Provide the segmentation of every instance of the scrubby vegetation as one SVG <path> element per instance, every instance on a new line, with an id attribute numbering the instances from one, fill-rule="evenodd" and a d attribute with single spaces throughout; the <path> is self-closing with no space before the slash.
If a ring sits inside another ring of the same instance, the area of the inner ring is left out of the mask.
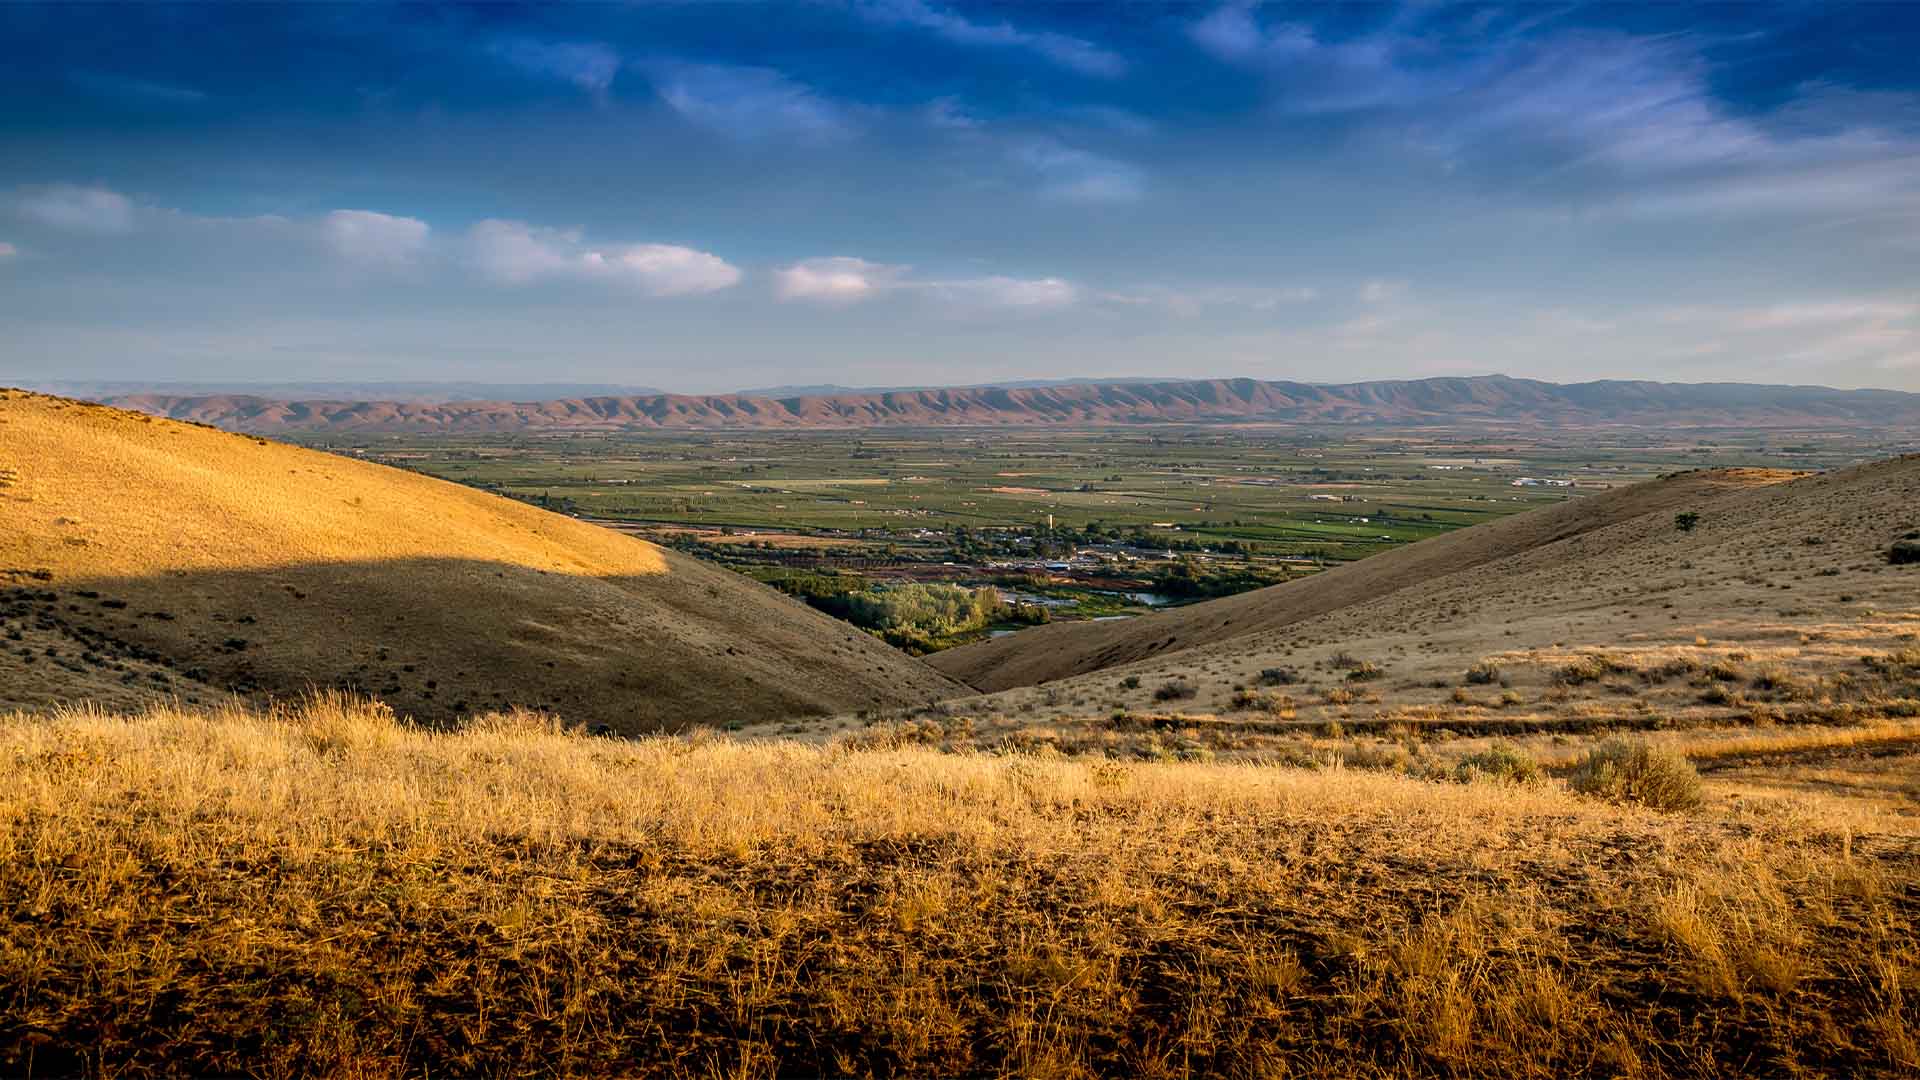
<path id="1" fill-rule="evenodd" d="M 1205 566 L 1190 558 L 1184 558 L 1155 573 L 1151 590 L 1165 595 L 1185 599 L 1197 599 L 1227 596 L 1288 581 L 1291 575 L 1283 568 L 1260 566 L 1242 566 L 1220 569 Z"/>
<path id="2" fill-rule="evenodd" d="M 1456 769 L 1456 778 L 1462 781 L 1487 780 L 1514 783 L 1528 783 L 1539 778 L 1540 772 L 1536 762 L 1518 748 L 1508 743 L 1496 743 L 1485 750 L 1469 754 L 1462 758 Z"/>
<path id="3" fill-rule="evenodd" d="M 1569 786 L 1576 792 L 1663 810 L 1687 810 L 1699 806 L 1703 797 L 1699 775 L 1691 763 L 1681 754 L 1652 747 L 1645 743 L 1615 739 L 1606 742 L 1590 750 L 1569 776 Z"/>
<path id="4" fill-rule="evenodd" d="M 1197 689 L 1192 682 L 1183 678 L 1176 678 L 1162 683 L 1154 692 L 1154 700 L 1158 702 L 1167 702 L 1192 699 L 1197 695 Z"/>
<path id="5" fill-rule="evenodd" d="M 1606 653 L 1588 653 L 1558 669 L 1552 677 L 1556 684 L 1568 686 L 1578 686 L 1598 681 L 1614 674 L 1629 673 L 1637 670 L 1631 663 Z"/>
<path id="6" fill-rule="evenodd" d="M 858 574 L 781 572 L 762 576 L 762 580 L 824 612 L 843 619 L 910 653 L 923 654 L 978 638 L 995 624 L 1036 625 L 1050 621 L 1045 606 L 1004 602 L 995 588 L 913 583 L 878 585 Z"/>
<path id="7" fill-rule="evenodd" d="M 339 1075 L 969 1076 L 1404 1075 L 1908 1075 L 1920 1067 L 1916 871 L 1909 849 L 1796 819 L 1757 832 L 1693 816 L 1654 817 L 1538 784 L 1438 784 L 1395 775 L 1393 746 L 1348 746 L 1349 771 L 937 753 L 907 740 L 871 749 L 662 737 L 634 742 L 586 737 L 533 713 L 486 716 L 454 735 L 414 731 L 385 712 L 336 698 L 278 711 L 1 718 L 0 888 L 0 1073 Z"/>

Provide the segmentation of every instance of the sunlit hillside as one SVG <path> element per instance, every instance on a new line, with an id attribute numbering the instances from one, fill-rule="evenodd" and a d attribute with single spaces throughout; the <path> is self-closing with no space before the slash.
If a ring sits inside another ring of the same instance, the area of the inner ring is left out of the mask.
<path id="1" fill-rule="evenodd" d="M 310 685 L 359 687 L 422 719 L 436 720 L 509 704 L 555 707 L 577 720 L 637 731 L 919 702 L 951 691 L 952 684 L 907 657 L 766 588 L 651 544 L 471 489 L 347 458 L 56 398 L 13 392 L 0 395 L 0 608 L 9 636 L 0 652 L 0 702 L 23 707 L 84 698 L 119 705 L 172 696 L 211 701 L 225 694 L 295 693 Z"/>

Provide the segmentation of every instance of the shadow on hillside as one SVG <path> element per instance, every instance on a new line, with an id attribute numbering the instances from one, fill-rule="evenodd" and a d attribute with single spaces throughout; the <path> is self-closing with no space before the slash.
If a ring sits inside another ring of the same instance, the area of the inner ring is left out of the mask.
<path id="1" fill-rule="evenodd" d="M 553 710 L 568 720 L 639 733 L 925 702 L 942 680 L 928 670 L 917 686 L 910 661 L 764 587 L 697 564 L 668 575 L 594 578 L 479 560 L 411 559 L 293 565 L 260 570 L 178 571 L 143 577 L 72 577 L 0 567 L 0 618 L 62 630 L 80 655 L 47 658 L 106 670 L 128 660 L 154 660 L 171 672 L 161 689 L 220 688 L 251 694 L 294 694 L 313 687 L 340 687 L 375 695 L 423 722 L 449 725 L 468 713 L 518 705 Z M 0 653 L 18 664 L 17 649 Z"/>

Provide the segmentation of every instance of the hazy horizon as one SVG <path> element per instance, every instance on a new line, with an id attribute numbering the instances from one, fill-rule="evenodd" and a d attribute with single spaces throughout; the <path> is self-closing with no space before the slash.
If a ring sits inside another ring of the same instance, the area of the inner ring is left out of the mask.
<path id="1" fill-rule="evenodd" d="M 1031 379 L 1237 377 L 1328 383 L 1496 372 L 1566 383 L 1608 378 L 1920 390 L 1920 8 L 1901 5 L 1581 6 L 1209 4 L 1133 7 L 876 2 L 598 7 L 274 6 L 0 6 L 0 36 L 11 45 L 0 126 L 0 381 L 568 383 L 634 385 L 696 394 L 785 385 L 957 386 Z"/>
<path id="2" fill-rule="evenodd" d="M 0 384 L 46 393 L 92 399 L 138 395 L 209 396 L 231 395 L 293 400 L 394 401 L 432 404 L 485 399 L 524 401 L 613 396 L 640 397 L 666 395 L 702 397 L 747 396 L 774 397 L 856 395 L 992 388 L 1030 388 L 1095 384 L 1148 385 L 1254 377 L 1196 375 L 1185 377 L 1041 377 L 970 383 L 931 383 L 862 386 L 815 384 L 694 389 L 610 383 L 537 382 L 517 383 L 470 380 L 330 380 L 298 381 L 250 379 L 196 380 L 114 380 L 24 379 L 13 385 L 0 373 Z M 1421 376 L 1404 379 L 1352 380 L 1259 380 L 1296 383 L 1327 388 L 1431 379 L 1515 379 L 1564 386 L 1613 382 L 1647 382 L 1671 386 L 1711 386 L 1895 393 L 1920 393 L 1887 386 L 1839 387 L 1813 383 L 1766 383 L 1734 379 L 1691 382 L 1622 379 L 1562 380 L 1514 376 L 1496 371 L 1447 376 Z"/>

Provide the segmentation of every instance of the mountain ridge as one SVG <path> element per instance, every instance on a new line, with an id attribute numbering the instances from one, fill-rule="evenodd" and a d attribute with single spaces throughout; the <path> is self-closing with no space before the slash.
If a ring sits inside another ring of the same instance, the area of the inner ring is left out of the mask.
<path id="1" fill-rule="evenodd" d="M 661 429 L 851 429 L 875 427 L 1111 425 L 1210 422 L 1408 425 L 1481 422 L 1515 426 L 1558 425 L 1920 428 L 1920 393 L 1729 383 L 1688 384 L 1619 380 L 1563 384 L 1493 375 L 1327 384 L 1240 378 L 1151 383 L 1066 383 L 1037 387 L 978 387 L 767 397 L 742 394 L 597 396 L 522 402 L 307 401 L 240 395 L 115 395 L 100 400 L 117 407 L 254 434 L 352 432 L 635 431 Z"/>

